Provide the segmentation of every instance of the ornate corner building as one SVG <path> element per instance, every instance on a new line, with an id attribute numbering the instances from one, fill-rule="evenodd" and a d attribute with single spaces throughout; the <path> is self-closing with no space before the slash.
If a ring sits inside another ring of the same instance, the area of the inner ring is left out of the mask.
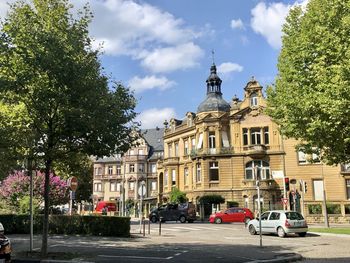
<path id="1" fill-rule="evenodd" d="M 146 188 L 145 195 L 143 199 L 146 210 L 157 204 L 158 195 L 157 168 L 157 161 L 163 158 L 163 139 L 164 129 L 157 128 L 153 129 L 142 130 L 141 134 L 134 147 L 130 148 L 123 156 L 119 155 L 94 160 L 93 189 L 94 204 L 98 201 L 116 201 L 120 212 L 122 203 L 135 202 L 141 199 L 138 190 L 141 184 L 144 184 Z"/>
<path id="2" fill-rule="evenodd" d="M 165 122 L 164 139 L 164 159 L 158 162 L 159 201 L 168 196 L 173 186 L 186 193 L 187 198 L 197 205 L 201 196 L 214 194 L 223 196 L 226 201 L 236 201 L 240 206 L 249 208 L 253 211 L 257 211 L 257 203 L 256 178 L 260 177 L 261 201 L 264 209 L 281 209 L 283 198 L 287 204 L 288 208 L 301 211 L 312 221 L 322 221 L 322 213 L 319 209 L 325 192 L 327 203 L 335 207 L 330 214 L 330 222 L 348 222 L 350 217 L 350 169 L 346 166 L 327 166 L 319 162 L 316 156 L 310 156 L 315 160 L 309 163 L 310 157 L 301 152 L 296 152 L 297 141 L 283 138 L 279 132 L 278 127 L 264 111 L 266 104 L 261 85 L 253 77 L 246 85 L 244 89 L 244 98 L 240 101 L 235 95 L 230 103 L 226 102 L 222 97 L 221 86 L 222 81 L 217 74 L 215 63 L 210 67 L 210 74 L 206 82 L 206 98 L 198 107 L 196 113 L 188 112 L 183 120 L 171 119 L 169 123 Z"/>

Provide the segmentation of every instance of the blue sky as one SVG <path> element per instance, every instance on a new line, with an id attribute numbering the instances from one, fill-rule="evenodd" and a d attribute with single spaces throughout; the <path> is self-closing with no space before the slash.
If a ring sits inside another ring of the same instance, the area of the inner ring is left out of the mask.
<path id="1" fill-rule="evenodd" d="M 196 112 L 198 105 L 204 100 L 206 93 L 206 79 L 213 61 L 212 50 L 214 50 L 214 59 L 218 69 L 218 73 L 223 81 L 222 90 L 224 99 L 229 102 L 235 94 L 242 100 L 245 85 L 253 75 L 264 87 L 273 82 L 277 72 L 277 62 L 281 44 L 281 27 L 290 8 L 297 4 L 305 5 L 308 0 L 282 0 L 278 1 L 246 0 L 222 0 L 218 1 L 200 0 L 90 0 L 71 0 L 76 9 L 88 2 L 95 17 L 90 26 L 90 34 L 95 40 L 95 47 L 102 43 L 104 52 L 101 61 L 105 70 L 114 79 L 133 89 L 138 102 L 136 110 L 143 128 L 162 127 L 165 119 L 175 118 L 182 119 L 188 111 Z M 6 2 L 13 2 L 13 0 L 0 0 L 0 16 L 4 17 L 7 7 Z"/>

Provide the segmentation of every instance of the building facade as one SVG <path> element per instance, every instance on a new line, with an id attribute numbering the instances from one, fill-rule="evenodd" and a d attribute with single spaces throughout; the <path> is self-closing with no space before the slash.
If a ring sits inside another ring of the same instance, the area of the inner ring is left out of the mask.
<path id="1" fill-rule="evenodd" d="M 145 211 L 149 211 L 150 207 L 157 205 L 158 194 L 157 167 L 157 161 L 163 158 L 163 137 L 164 129 L 157 128 L 153 129 L 142 130 L 140 138 L 135 142 L 135 146 L 129 149 L 123 156 L 119 155 L 94 160 L 93 188 L 94 204 L 98 201 L 116 201 L 118 205 L 118 211 L 122 211 L 122 203 L 124 203 L 128 212 L 134 215 L 137 214 L 139 203 L 141 197 L 138 191 L 139 187 L 144 184 L 146 188 L 145 194 L 143 198 Z M 131 207 L 129 211 L 127 206 Z"/>
<path id="2" fill-rule="evenodd" d="M 196 113 L 188 112 L 183 120 L 172 119 L 165 123 L 164 138 L 164 160 L 160 161 L 158 166 L 159 196 L 159 201 L 168 196 L 173 186 L 185 192 L 188 199 L 198 205 L 201 197 L 205 195 L 219 195 L 225 198 L 226 202 L 236 202 L 240 206 L 246 207 L 256 212 L 258 202 L 256 186 L 256 178 L 260 178 L 261 199 L 263 209 L 281 209 L 284 201 L 289 209 L 296 209 L 308 216 L 310 220 L 322 221 L 322 203 L 324 192 L 329 208 L 331 222 L 345 222 L 350 220 L 350 171 L 349 166 L 327 166 L 318 161 L 316 156 L 308 156 L 296 150 L 297 141 L 289 139 L 282 138 L 277 125 L 264 112 L 266 104 L 261 85 L 253 77 L 244 88 L 244 97 L 241 101 L 235 95 L 230 103 L 226 102 L 222 97 L 221 88 L 222 81 L 217 74 L 215 63 L 210 68 L 210 74 L 206 82 L 206 99 L 199 105 Z"/>

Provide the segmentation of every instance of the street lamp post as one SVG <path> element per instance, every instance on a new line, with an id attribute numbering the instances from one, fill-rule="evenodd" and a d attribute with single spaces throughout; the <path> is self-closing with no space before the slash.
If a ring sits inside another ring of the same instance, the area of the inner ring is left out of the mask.
<path id="1" fill-rule="evenodd" d="M 258 173 L 258 171 L 259 167 L 257 166 L 255 167 L 254 168 L 255 177 L 256 181 L 257 193 L 258 204 L 259 222 L 259 239 L 260 247 L 262 247 L 262 238 L 261 221 L 261 213 L 260 190 L 260 177 Z"/>

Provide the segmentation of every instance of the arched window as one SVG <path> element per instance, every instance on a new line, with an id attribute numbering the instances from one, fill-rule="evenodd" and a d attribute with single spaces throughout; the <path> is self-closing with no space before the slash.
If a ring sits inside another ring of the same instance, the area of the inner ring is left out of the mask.
<path id="1" fill-rule="evenodd" d="M 250 180 L 259 178 L 261 180 L 265 180 L 270 179 L 270 170 L 269 163 L 265 161 L 259 160 L 256 160 L 249 162 L 246 164 L 245 171 L 245 179 Z"/>
<path id="2" fill-rule="evenodd" d="M 256 93 L 255 92 L 251 94 L 250 99 L 250 106 L 257 106 L 258 104 L 258 97 Z"/>

